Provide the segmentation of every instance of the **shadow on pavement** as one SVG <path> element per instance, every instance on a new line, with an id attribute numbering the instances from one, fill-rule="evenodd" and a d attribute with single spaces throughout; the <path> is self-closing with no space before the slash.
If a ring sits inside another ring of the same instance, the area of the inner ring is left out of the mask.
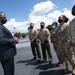
<path id="1" fill-rule="evenodd" d="M 41 63 L 37 63 L 37 61 L 31 61 L 31 59 L 29 60 L 21 60 L 16 62 L 16 64 L 17 64 L 21 63 L 19 64 L 25 63 L 25 65 L 37 65 L 42 63 L 40 62 Z"/>
<path id="2" fill-rule="evenodd" d="M 17 61 L 16 64 L 22 63 L 26 63 L 31 61 L 29 60 L 19 60 L 21 61 Z"/>
<path id="3" fill-rule="evenodd" d="M 21 64 L 25 63 L 26 67 L 28 65 L 36 65 L 35 69 L 40 69 L 40 72 L 36 75 L 66 75 L 64 73 L 64 69 L 56 69 L 57 65 L 56 67 L 56 64 L 43 63 L 39 62 L 41 63 L 37 63 L 36 61 L 26 60 L 19 60 L 21 61 L 17 61 L 16 64 Z M 70 71 L 69 75 L 71 73 Z M 59 66 L 59 68 L 60 68 L 60 67 Z M 68 75 L 68 74 L 67 73 L 67 75 Z"/>
<path id="4" fill-rule="evenodd" d="M 44 71 L 38 72 L 40 73 L 36 75 L 64 75 L 64 70 L 62 69 L 58 70 L 56 70 Z"/>
<path id="5" fill-rule="evenodd" d="M 60 69 L 62 68 L 60 66 L 59 69 L 56 69 L 57 65 L 56 67 L 56 64 L 51 64 L 45 63 L 47 64 L 42 64 L 38 65 L 35 69 L 39 69 L 43 71 L 39 72 L 40 73 L 36 75 L 68 75 L 69 74 L 70 75 L 71 71 L 67 74 L 64 74 L 64 69 Z"/>
<path id="6" fill-rule="evenodd" d="M 55 68 L 56 66 L 56 64 L 50 64 L 46 63 L 48 64 L 42 64 L 37 66 L 35 69 L 46 70 L 48 70 L 50 68 Z"/>

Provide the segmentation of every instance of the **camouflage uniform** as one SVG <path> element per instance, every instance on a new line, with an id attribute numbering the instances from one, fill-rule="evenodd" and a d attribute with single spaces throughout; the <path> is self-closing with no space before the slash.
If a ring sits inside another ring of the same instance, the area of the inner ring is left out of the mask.
<path id="1" fill-rule="evenodd" d="M 52 29 L 50 33 L 51 33 L 50 37 L 52 44 L 53 42 L 55 53 L 56 51 L 57 56 L 60 62 L 61 60 L 62 62 L 61 55 L 59 45 L 58 41 L 59 43 L 58 36 L 59 27 L 58 27 L 54 29 Z"/>
<path id="2" fill-rule="evenodd" d="M 59 31 L 59 35 L 61 44 L 60 43 L 61 50 L 61 54 L 62 58 L 65 63 L 66 67 L 68 67 L 68 60 L 71 64 L 71 59 L 72 53 L 70 44 L 69 39 L 70 41 L 70 35 L 69 24 L 65 23 L 63 23 L 65 24 L 61 26 Z"/>
<path id="3" fill-rule="evenodd" d="M 75 42 L 75 17 L 70 23 L 70 34 L 71 38 L 70 39 L 74 44 Z M 72 56 L 71 55 L 72 66 L 74 70 L 75 68 L 75 47 L 71 46 L 71 50 Z"/>
<path id="4" fill-rule="evenodd" d="M 71 46 L 70 42 L 71 40 L 74 44 L 75 42 L 75 23 L 74 25 L 75 21 L 75 17 L 70 23 L 70 24 L 69 26 L 66 22 L 64 25 L 62 25 L 59 32 L 59 36 L 62 37 L 60 39 L 62 43 L 61 48 L 62 46 L 61 51 L 62 54 L 61 54 L 64 61 L 66 65 L 67 68 L 68 64 L 68 60 L 72 66 L 73 69 L 75 69 L 75 47 Z"/>

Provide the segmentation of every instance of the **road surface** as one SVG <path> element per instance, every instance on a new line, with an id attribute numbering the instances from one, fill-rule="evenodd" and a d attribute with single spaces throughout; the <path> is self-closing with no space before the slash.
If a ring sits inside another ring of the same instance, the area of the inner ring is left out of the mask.
<path id="1" fill-rule="evenodd" d="M 40 62 L 40 63 L 35 62 L 37 61 L 31 61 L 31 60 L 33 57 L 31 50 L 30 45 L 29 39 L 23 38 L 25 39 L 20 39 L 18 44 L 16 45 L 17 49 L 17 55 L 15 57 L 15 75 L 64 75 L 64 70 L 65 66 L 61 67 L 56 67 L 56 65 L 55 65 L 58 61 L 56 54 L 54 51 L 52 43 L 50 43 L 51 50 L 52 54 L 53 60 L 52 64 L 47 63 L 49 62 L 44 63 Z M 1 64 L 0 65 L 0 75 L 4 75 L 3 72 L 3 70 Z M 70 72 L 69 74 L 65 74 L 68 75 L 72 75 Z M 41 50 L 40 51 L 41 53 Z"/>

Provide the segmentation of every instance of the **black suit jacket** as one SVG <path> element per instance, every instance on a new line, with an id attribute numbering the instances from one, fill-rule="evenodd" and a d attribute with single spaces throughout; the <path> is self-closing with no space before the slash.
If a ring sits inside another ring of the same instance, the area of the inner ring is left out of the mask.
<path id="1" fill-rule="evenodd" d="M 0 23 L 0 60 L 4 60 L 12 57 L 15 55 L 16 55 L 16 45 L 15 47 L 16 43 L 11 33 L 5 26 Z"/>

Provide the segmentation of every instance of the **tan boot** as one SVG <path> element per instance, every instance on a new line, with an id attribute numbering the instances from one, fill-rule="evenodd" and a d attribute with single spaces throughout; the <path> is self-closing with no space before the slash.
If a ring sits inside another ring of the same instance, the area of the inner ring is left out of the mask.
<path id="1" fill-rule="evenodd" d="M 59 67 L 60 67 L 64 65 L 65 64 L 61 61 L 60 61 L 55 65 Z"/>
<path id="2" fill-rule="evenodd" d="M 73 69 L 72 74 L 73 75 L 75 75 L 75 69 Z"/>
<path id="3" fill-rule="evenodd" d="M 59 67 L 62 67 L 64 64 L 63 63 L 59 63 Z"/>

